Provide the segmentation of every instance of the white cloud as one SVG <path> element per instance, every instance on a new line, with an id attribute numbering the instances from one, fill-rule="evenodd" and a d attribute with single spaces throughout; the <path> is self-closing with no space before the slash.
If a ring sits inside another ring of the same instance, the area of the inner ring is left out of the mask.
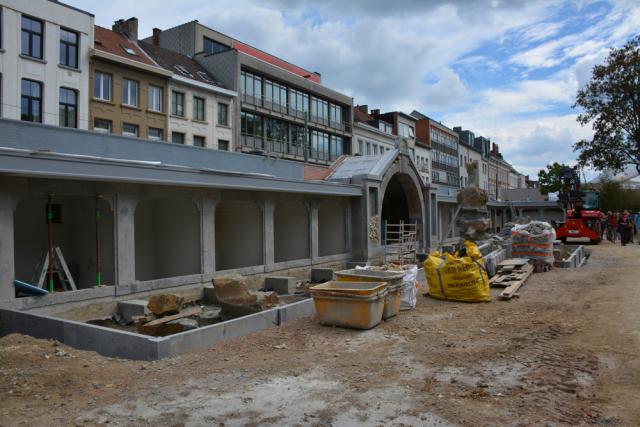
<path id="1" fill-rule="evenodd" d="M 592 3 L 518 0 L 510 1 L 476 0 L 444 1 L 398 0 L 391 2 L 381 0 L 361 1 L 327 0 L 321 1 L 299 0 L 223 0 L 163 1 L 160 9 L 156 1 L 138 1 L 66 0 L 74 5 L 94 13 L 98 24 L 109 26 L 114 19 L 138 16 L 141 36 L 149 36 L 153 27 L 168 28 L 193 19 L 310 70 L 321 72 L 324 85 L 354 97 L 354 102 L 385 110 L 424 111 L 452 126 L 460 125 L 499 142 L 508 160 L 527 171 L 540 169 L 553 155 L 566 162 L 576 157 L 569 147 L 577 139 L 591 132 L 575 123 L 575 112 L 570 110 L 576 92 L 590 77 L 591 68 L 605 57 L 609 46 L 619 45 L 640 28 L 640 7 L 636 0 L 611 0 L 610 9 L 592 25 L 568 26 L 570 20 L 581 20 L 581 16 L 558 16 L 559 6 L 586 7 Z M 492 72 L 499 76 L 495 81 L 475 82 L 472 77 L 478 75 L 490 77 Z"/>

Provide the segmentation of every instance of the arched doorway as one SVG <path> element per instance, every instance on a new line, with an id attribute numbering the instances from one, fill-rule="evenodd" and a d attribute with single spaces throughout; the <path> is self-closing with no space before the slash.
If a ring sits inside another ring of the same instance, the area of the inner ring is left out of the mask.
<path id="1" fill-rule="evenodd" d="M 382 201 L 381 218 L 381 232 L 383 245 L 386 239 L 385 230 L 385 224 L 399 224 L 402 222 L 406 224 L 415 224 L 417 233 L 417 240 L 422 242 L 423 209 L 420 194 L 420 189 L 409 174 L 398 172 L 391 176 L 384 189 L 384 193 Z"/>

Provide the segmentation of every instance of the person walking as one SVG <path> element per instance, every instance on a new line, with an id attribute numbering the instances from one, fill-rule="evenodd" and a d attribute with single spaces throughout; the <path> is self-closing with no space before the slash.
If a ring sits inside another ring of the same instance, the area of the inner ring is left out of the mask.
<path id="1" fill-rule="evenodd" d="M 630 228 L 630 222 L 631 222 L 628 211 L 625 210 L 620 217 L 618 221 L 618 227 L 620 235 L 621 245 L 625 247 L 629 240 Z"/>
<path id="2" fill-rule="evenodd" d="M 602 240 L 605 238 L 607 230 L 608 220 L 607 214 L 603 212 L 600 213 L 599 224 L 600 240 Z"/>
<path id="3" fill-rule="evenodd" d="M 617 213 L 612 213 L 610 210 L 608 215 L 609 219 L 609 225 L 608 229 L 609 233 L 608 240 L 614 243 L 615 243 L 616 239 L 617 227 Z"/>

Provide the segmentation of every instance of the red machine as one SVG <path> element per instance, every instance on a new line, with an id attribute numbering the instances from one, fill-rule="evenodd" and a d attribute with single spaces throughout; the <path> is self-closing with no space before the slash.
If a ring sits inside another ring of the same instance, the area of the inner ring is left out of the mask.
<path id="1" fill-rule="evenodd" d="M 562 172 L 561 179 L 563 183 L 563 188 L 559 193 L 559 200 L 562 204 L 565 211 L 566 219 L 564 223 L 558 223 L 556 230 L 557 238 L 565 242 L 569 238 L 587 238 L 593 243 L 599 243 L 601 239 L 601 226 L 600 219 L 601 213 L 599 207 L 599 193 L 595 191 L 581 191 L 580 182 L 580 178 L 576 168 L 565 168 Z"/>

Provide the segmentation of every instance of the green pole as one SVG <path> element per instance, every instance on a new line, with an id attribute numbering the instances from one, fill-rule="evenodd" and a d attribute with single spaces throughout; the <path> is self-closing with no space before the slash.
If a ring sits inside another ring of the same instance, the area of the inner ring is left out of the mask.
<path id="1" fill-rule="evenodd" d="M 304 116 L 304 146 L 303 144 L 304 152 L 304 161 L 308 163 L 309 155 L 309 149 L 308 144 L 309 146 L 308 135 L 308 111 L 305 111 Z"/>

